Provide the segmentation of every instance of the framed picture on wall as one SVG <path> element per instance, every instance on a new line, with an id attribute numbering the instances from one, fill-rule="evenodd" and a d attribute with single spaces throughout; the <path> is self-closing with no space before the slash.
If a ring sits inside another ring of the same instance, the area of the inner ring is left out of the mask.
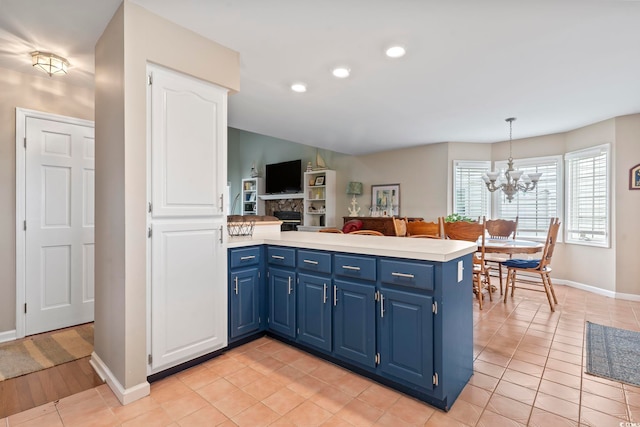
<path id="1" fill-rule="evenodd" d="M 373 214 L 379 216 L 400 216 L 400 184 L 386 184 L 384 185 L 371 185 L 371 205 Z"/>
<path id="2" fill-rule="evenodd" d="M 630 169 L 629 184 L 629 189 L 632 190 L 640 190 L 640 164 L 638 164 Z"/>

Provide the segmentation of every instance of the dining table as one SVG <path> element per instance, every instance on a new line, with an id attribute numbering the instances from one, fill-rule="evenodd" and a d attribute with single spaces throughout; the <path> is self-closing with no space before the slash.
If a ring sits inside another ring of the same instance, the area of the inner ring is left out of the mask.
<path id="1" fill-rule="evenodd" d="M 515 254 L 534 254 L 542 251 L 544 247 L 544 243 L 540 242 L 516 239 L 497 239 L 485 238 L 485 253 L 500 253 L 512 255 Z M 481 244 L 481 240 L 477 243 Z"/>

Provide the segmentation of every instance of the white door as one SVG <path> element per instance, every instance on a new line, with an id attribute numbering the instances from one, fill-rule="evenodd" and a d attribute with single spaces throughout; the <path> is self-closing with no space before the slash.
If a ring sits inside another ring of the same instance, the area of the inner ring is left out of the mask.
<path id="1" fill-rule="evenodd" d="M 226 90 L 190 77 L 154 66 L 149 66 L 152 82 L 150 89 L 150 169 L 149 178 L 150 212 L 148 217 L 150 230 L 150 350 L 149 373 L 156 372 L 227 346 L 227 312 L 226 257 L 222 233 L 226 231 L 226 218 L 224 214 L 224 198 L 226 175 Z"/>
<path id="2" fill-rule="evenodd" d="M 25 165 L 25 300 L 26 304 L 25 325 L 25 334 L 29 335 L 92 321 L 94 315 L 94 127 L 32 117 L 27 117 L 25 127 L 26 142 Z"/>

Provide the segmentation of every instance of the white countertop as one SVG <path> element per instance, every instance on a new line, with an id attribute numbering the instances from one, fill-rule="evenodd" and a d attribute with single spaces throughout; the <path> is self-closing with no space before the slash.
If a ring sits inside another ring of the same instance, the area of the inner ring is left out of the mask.
<path id="1" fill-rule="evenodd" d="M 477 251 L 477 245 L 471 242 L 452 240 L 384 236 L 355 235 L 297 231 L 287 231 L 278 233 L 255 235 L 251 237 L 228 237 L 227 246 L 231 248 L 262 244 L 285 246 L 332 251 L 413 259 L 442 262 L 447 262 L 459 257 Z"/>

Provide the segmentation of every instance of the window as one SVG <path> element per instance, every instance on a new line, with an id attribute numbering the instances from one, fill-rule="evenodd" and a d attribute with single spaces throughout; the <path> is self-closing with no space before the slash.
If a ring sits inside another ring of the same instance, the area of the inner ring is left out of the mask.
<path id="1" fill-rule="evenodd" d="M 523 159 L 514 161 L 514 168 L 527 174 L 537 172 L 542 174 L 535 190 L 526 192 L 518 192 L 510 204 L 502 191 L 495 191 L 495 210 L 497 218 L 510 219 L 518 218 L 517 236 L 525 238 L 545 238 L 548 230 L 550 219 L 554 217 L 561 217 L 562 186 L 561 169 L 562 156 L 554 156 L 550 157 Z M 506 161 L 496 162 L 496 168 L 502 176 L 507 166 Z"/>
<path id="2" fill-rule="evenodd" d="M 453 212 L 474 219 L 483 216 L 490 218 L 490 192 L 487 191 L 486 186 L 481 178 L 483 174 L 489 171 L 491 166 L 489 161 L 454 161 L 454 185 Z"/>
<path id="3" fill-rule="evenodd" d="M 565 155 L 565 161 L 567 184 L 567 212 L 565 229 L 567 242 L 609 247 L 609 167 L 608 162 L 610 149 L 608 144 L 589 149 L 572 152 Z"/>

